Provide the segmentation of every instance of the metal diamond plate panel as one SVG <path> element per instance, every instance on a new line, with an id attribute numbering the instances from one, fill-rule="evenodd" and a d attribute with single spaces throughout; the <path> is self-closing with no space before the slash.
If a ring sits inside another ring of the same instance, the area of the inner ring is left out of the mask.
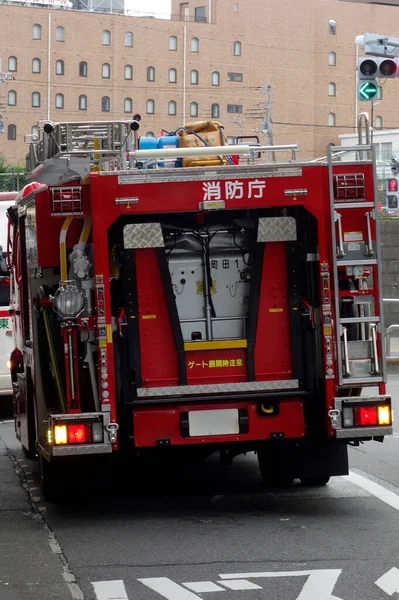
<path id="1" fill-rule="evenodd" d="M 296 220 L 292 217 L 275 217 L 271 218 L 260 218 L 259 220 L 257 241 L 261 242 L 296 241 L 297 237 L 296 224 Z"/>
<path id="2" fill-rule="evenodd" d="M 13 392 L 12 387 L 11 375 L 9 374 L 2 374 L 4 375 L 0 375 L 0 395 L 12 395 Z"/>
<path id="3" fill-rule="evenodd" d="M 220 384 L 190 385 L 186 386 L 163 387 L 155 388 L 140 388 L 136 391 L 139 397 L 153 397 L 191 394 L 209 394 L 216 393 L 239 392 L 273 391 L 280 390 L 287 390 L 298 389 L 298 380 L 281 380 L 279 381 L 247 382 L 240 383 Z"/>
<path id="4" fill-rule="evenodd" d="M 160 223 L 142 223 L 140 224 L 129 224 L 124 227 L 124 249 L 147 248 L 165 247 Z"/>

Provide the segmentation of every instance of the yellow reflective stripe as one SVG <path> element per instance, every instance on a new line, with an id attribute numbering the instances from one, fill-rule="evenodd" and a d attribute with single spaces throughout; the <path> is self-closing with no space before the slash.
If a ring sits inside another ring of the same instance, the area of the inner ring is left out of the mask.
<path id="1" fill-rule="evenodd" d="M 235 349 L 242 348 L 247 348 L 247 340 L 221 340 L 217 341 L 211 341 L 185 342 L 184 347 L 184 351 L 207 350 Z"/>

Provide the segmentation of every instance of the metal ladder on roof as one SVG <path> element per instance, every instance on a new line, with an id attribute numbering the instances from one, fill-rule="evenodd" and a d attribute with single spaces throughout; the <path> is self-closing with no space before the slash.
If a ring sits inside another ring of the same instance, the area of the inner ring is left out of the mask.
<path id="1" fill-rule="evenodd" d="M 371 143 L 344 149 L 372 165 L 374 184 L 372 190 L 360 168 L 358 173 L 351 167 L 345 175 L 339 161 L 334 161 L 334 156 L 342 152 L 342 147 L 332 146 L 328 147 L 328 161 L 331 214 L 333 254 L 333 272 L 336 324 L 336 341 L 338 368 L 338 382 L 340 386 L 357 386 L 377 384 L 386 381 L 385 347 L 382 342 L 383 318 L 382 291 L 381 287 L 382 277 L 376 179 L 376 164 L 374 148 Z"/>

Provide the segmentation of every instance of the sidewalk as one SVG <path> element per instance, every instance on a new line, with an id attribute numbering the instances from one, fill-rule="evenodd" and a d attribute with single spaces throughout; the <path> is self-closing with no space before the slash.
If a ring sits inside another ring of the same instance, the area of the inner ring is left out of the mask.
<path id="1" fill-rule="evenodd" d="M 56 552 L 56 542 L 49 545 L 52 537 L 46 527 L 39 510 L 35 509 L 30 503 L 28 495 L 24 488 L 21 480 L 16 471 L 16 464 L 9 454 L 4 441 L 5 436 L 13 424 L 0 424 L 0 600 L 72 600 L 72 592 L 66 581 L 67 569 L 64 569 L 62 560 Z"/>

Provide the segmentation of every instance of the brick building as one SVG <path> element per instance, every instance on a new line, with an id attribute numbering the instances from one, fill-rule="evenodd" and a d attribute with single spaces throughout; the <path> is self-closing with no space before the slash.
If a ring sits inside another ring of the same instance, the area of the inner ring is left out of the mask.
<path id="1" fill-rule="evenodd" d="M 251 135 L 261 127 L 266 98 L 261 86 L 272 84 L 272 114 L 274 143 L 299 143 L 300 157 L 321 156 L 329 142 L 338 143 L 338 135 L 354 131 L 356 110 L 370 110 L 370 103 L 355 102 L 355 36 L 369 30 L 398 36 L 399 32 L 391 24 L 399 22 L 399 7 L 330 0 L 192 0 L 185 2 L 172 0 L 172 18 L 168 20 L 8 4 L 0 4 L 0 53 L 4 70 L 9 70 L 16 79 L 0 86 L 0 102 L 6 130 L 0 136 L 0 149 L 11 163 L 22 162 L 25 152 L 24 135 L 34 131 L 35 124 L 43 118 L 58 121 L 115 119 L 128 118 L 136 112 L 142 115 L 142 133 L 153 132 L 158 135 L 162 128 L 172 131 L 184 122 L 214 117 L 224 124 L 228 136 Z M 393 79 L 381 83 L 381 101 L 374 108 L 375 126 L 392 129 L 399 126 L 399 113 L 396 100 L 399 83 Z"/>

